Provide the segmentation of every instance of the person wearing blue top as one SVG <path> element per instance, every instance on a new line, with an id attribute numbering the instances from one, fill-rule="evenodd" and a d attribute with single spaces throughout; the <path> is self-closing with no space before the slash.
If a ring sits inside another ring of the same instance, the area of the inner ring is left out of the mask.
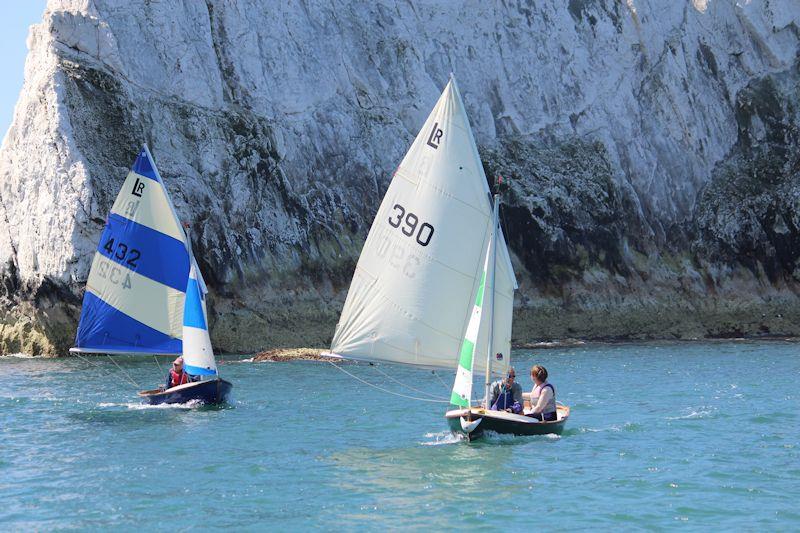
<path id="1" fill-rule="evenodd" d="M 491 410 L 495 410 L 511 412 L 518 414 L 522 412 L 523 401 L 522 390 L 521 386 L 515 382 L 515 371 L 513 367 L 509 367 L 506 378 L 495 382 L 491 388 L 491 398 L 489 405 Z"/>

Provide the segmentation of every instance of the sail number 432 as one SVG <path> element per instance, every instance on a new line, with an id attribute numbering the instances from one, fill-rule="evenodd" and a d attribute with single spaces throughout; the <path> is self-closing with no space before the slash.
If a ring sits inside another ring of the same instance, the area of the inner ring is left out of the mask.
<path id="1" fill-rule="evenodd" d="M 134 268 L 138 266 L 137 262 L 141 256 L 141 252 L 134 248 L 129 248 L 124 242 L 115 242 L 114 238 L 112 237 L 102 246 L 108 253 L 110 257 L 112 256 L 119 260 Z"/>
<path id="2" fill-rule="evenodd" d="M 395 204 L 391 215 L 388 219 L 389 224 L 395 228 L 399 228 L 403 234 L 409 237 L 415 237 L 416 242 L 422 246 L 427 246 L 430 242 L 434 233 L 434 227 L 430 224 L 426 222 L 420 223 L 418 216 L 411 212 L 407 212 L 405 208 L 399 204 Z"/>

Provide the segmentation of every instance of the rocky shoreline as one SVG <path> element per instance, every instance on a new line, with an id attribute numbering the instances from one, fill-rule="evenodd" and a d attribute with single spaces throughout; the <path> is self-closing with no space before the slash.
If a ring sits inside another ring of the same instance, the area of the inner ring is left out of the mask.
<path id="1" fill-rule="evenodd" d="M 599 298 L 594 309 L 566 309 L 551 305 L 542 305 L 538 308 L 519 308 L 515 310 L 512 347 L 534 349 L 604 343 L 671 341 L 711 341 L 743 338 L 755 340 L 792 339 L 800 337 L 800 306 L 791 302 L 751 303 L 725 306 L 711 301 L 704 302 L 704 307 L 651 305 L 638 309 L 611 308 L 615 301 L 602 302 Z M 237 322 L 241 315 L 230 316 L 212 323 L 211 334 L 216 353 L 245 354 L 256 353 L 255 362 L 287 359 L 325 360 L 318 355 L 324 348 L 273 349 L 268 346 L 311 346 L 328 347 L 335 324 L 335 311 L 324 317 L 316 314 L 303 321 L 303 314 L 286 321 L 297 325 L 291 329 L 254 315 L 245 328 Z M 38 324 L 22 321 L 14 325 L 0 325 L 2 354 L 24 353 L 33 355 L 66 356 L 75 332 L 65 330 L 57 338 L 37 330 L 46 320 Z M 252 336 L 243 335 L 244 330 L 253 332 Z M 62 340 L 57 344 L 53 342 L 54 337 Z"/>
<path id="2" fill-rule="evenodd" d="M 584 340 L 572 338 L 551 341 L 535 342 L 512 345 L 513 350 L 547 350 L 582 347 L 590 348 L 594 346 L 605 345 L 616 345 L 662 343 L 683 343 L 712 342 L 716 343 L 739 342 L 743 343 L 754 342 L 791 342 L 800 344 L 800 336 L 761 335 L 753 337 L 738 337 L 667 339 L 600 339 Z M 260 352 L 251 358 L 243 361 L 256 363 L 271 362 L 311 361 L 320 362 L 330 362 L 332 359 L 319 355 L 327 349 L 317 348 L 276 348 Z M 352 363 L 352 361 L 342 360 L 336 364 L 343 364 Z"/>
<path id="3" fill-rule="evenodd" d="M 276 348 L 257 353 L 250 361 L 255 363 L 266 362 L 284 362 L 297 360 L 316 361 L 326 362 L 331 360 L 320 355 L 324 350 L 315 348 Z"/>

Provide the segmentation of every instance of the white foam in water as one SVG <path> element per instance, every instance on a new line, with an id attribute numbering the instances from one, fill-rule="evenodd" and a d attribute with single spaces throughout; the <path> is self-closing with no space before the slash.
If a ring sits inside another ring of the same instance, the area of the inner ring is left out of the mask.
<path id="1" fill-rule="evenodd" d="M 122 403 L 104 402 L 97 404 L 100 407 L 124 407 L 131 410 L 160 409 L 191 409 L 203 405 L 203 402 L 199 400 L 191 400 L 185 403 L 161 404 L 153 405 L 141 403 Z"/>
<path id="2" fill-rule="evenodd" d="M 443 432 L 431 433 L 425 433 L 424 438 L 435 439 L 432 441 L 425 441 L 418 443 L 427 446 L 434 446 L 452 444 L 460 442 L 464 440 L 464 435 L 456 435 L 448 431 L 441 431 Z"/>
<path id="3" fill-rule="evenodd" d="M 445 431 L 434 433 L 426 433 L 423 437 L 435 440 L 419 442 L 419 444 L 427 446 L 435 446 L 459 443 L 466 440 L 464 435 L 460 434 L 455 434 Z M 481 438 L 487 440 L 494 442 L 514 442 L 520 440 L 529 440 L 530 436 L 520 436 L 505 434 L 501 434 L 491 431 L 485 431 Z M 558 440 L 562 438 L 558 435 L 550 434 L 531 436 L 537 438 L 544 438 L 550 440 Z"/>
<path id="4" fill-rule="evenodd" d="M 667 420 L 673 420 L 696 419 L 700 419 L 708 417 L 713 414 L 714 409 L 705 409 L 701 408 L 698 410 L 693 410 L 687 414 L 679 416 L 671 417 L 666 417 Z"/>
<path id="5" fill-rule="evenodd" d="M 550 440 L 558 440 L 562 437 L 554 434 L 534 435 L 526 436 L 522 435 L 502 434 L 491 431 L 484 431 L 483 438 L 492 442 L 511 442 L 529 440 L 532 438 L 539 439 L 544 438 Z"/>
<path id="6" fill-rule="evenodd" d="M 608 431 L 613 431 L 617 432 L 622 430 L 621 426 L 615 425 L 605 428 L 577 428 L 582 433 L 592 433 Z"/>

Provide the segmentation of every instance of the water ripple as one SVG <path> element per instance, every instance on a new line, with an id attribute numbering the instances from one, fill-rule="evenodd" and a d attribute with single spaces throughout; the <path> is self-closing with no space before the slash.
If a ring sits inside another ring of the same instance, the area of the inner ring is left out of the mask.
<path id="1" fill-rule="evenodd" d="M 557 516 L 557 529 L 667 529 L 680 523 L 696 530 L 800 530 L 797 483 L 800 473 L 800 399 L 795 382 L 800 370 L 796 343 L 715 343 L 592 345 L 513 353 L 518 370 L 539 362 L 548 368 L 561 400 L 573 409 L 562 436 L 516 437 L 493 435 L 472 444 L 450 434 L 441 407 L 389 398 L 324 365 L 293 363 L 225 365 L 225 374 L 235 385 L 236 400 L 230 408 L 143 405 L 122 379 L 112 379 L 116 371 L 111 362 L 97 357 L 97 368 L 75 360 L 0 358 L 0 530 L 113 529 L 164 529 L 165 518 L 176 517 L 180 528 L 250 530 L 263 528 L 296 530 L 483 529 L 527 530 L 543 516 Z M 151 361 L 122 357 L 118 361 L 139 383 L 160 383 L 164 377 Z M 387 365 L 396 380 L 432 390 L 442 384 L 428 372 Z"/>

